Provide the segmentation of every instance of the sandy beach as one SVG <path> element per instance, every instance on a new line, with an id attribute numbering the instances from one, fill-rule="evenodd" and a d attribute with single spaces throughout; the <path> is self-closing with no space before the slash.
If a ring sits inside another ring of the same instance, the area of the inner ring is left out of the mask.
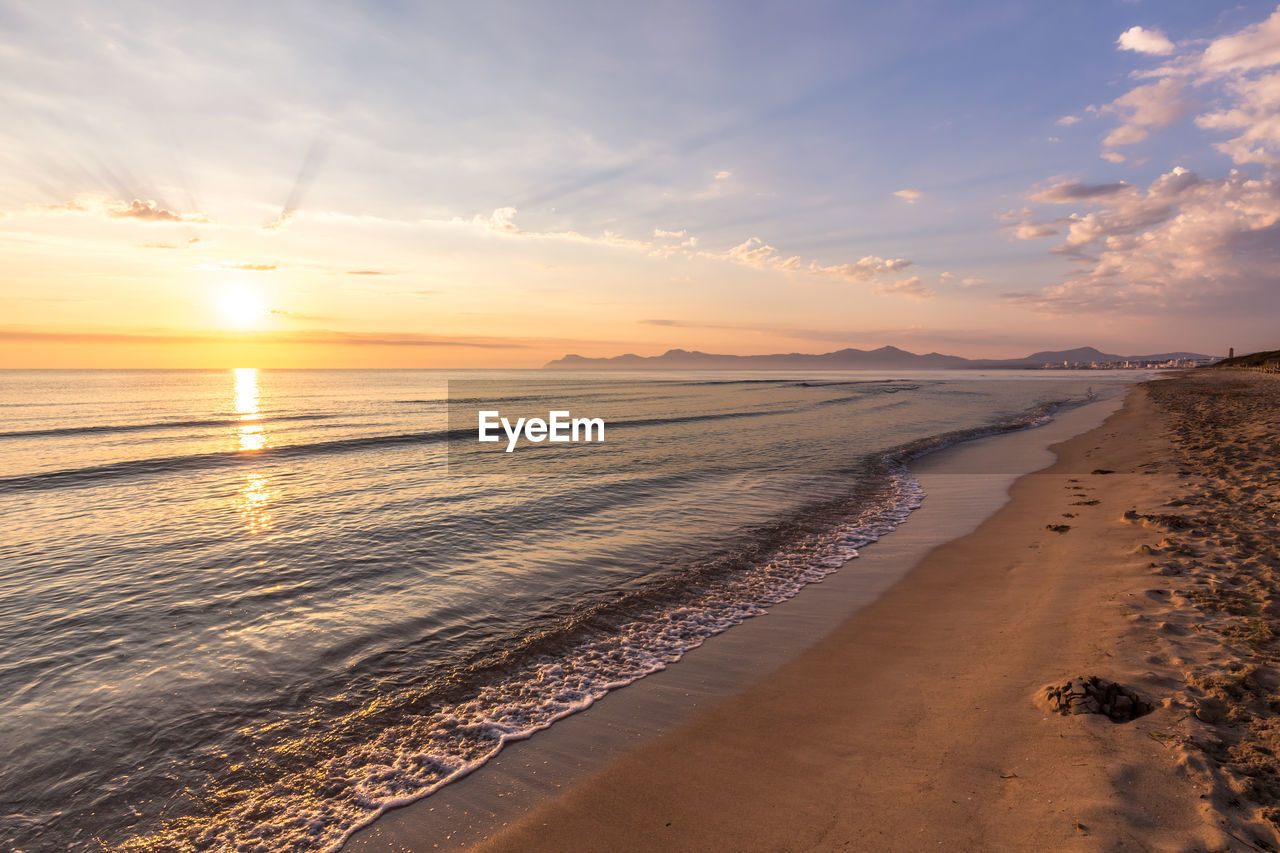
<path id="1" fill-rule="evenodd" d="M 1103 426 L 1056 447 L 1057 463 L 1014 484 L 1012 501 L 970 534 L 936 549 L 886 594 L 777 673 L 674 730 L 639 746 L 481 845 L 483 850 L 645 850 L 1040 849 L 1265 850 L 1280 846 L 1274 825 L 1276 676 L 1270 646 L 1276 542 L 1274 441 L 1280 382 L 1254 374 L 1216 373 L 1141 385 Z"/>

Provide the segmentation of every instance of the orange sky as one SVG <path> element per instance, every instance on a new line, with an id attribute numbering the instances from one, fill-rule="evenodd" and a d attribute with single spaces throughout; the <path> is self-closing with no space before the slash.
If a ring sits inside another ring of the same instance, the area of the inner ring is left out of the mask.
<path id="1" fill-rule="evenodd" d="M 571 352 L 593 357 L 683 349 L 750 354 L 893 346 L 973 357 L 1010 357 L 1088 345 L 1123 356 L 1184 349 L 1213 355 L 1273 347 L 1280 292 L 1273 283 L 1280 224 L 1280 133 L 1273 83 L 1280 71 L 1280 13 L 1273 3 L 1247 3 L 1222 13 L 1193 4 L 1066 7 L 977 3 L 912 16 L 900 10 L 807 5 L 746 20 L 712 4 L 683 12 L 678 27 L 655 13 L 606 8 L 590 19 L 554 22 L 516 5 L 482 27 L 463 9 L 429 15 L 413 8 L 348 8 L 306 20 L 266 7 L 251 25 L 218 7 L 86 9 L 73 20 L 38 5 L 15 10 L 0 47 L 0 111 L 12 132 L 0 144 L 0 367 L 535 367 Z"/>

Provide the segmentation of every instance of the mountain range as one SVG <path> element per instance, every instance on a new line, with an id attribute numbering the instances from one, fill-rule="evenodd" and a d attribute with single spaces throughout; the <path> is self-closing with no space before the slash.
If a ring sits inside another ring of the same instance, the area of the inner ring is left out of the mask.
<path id="1" fill-rule="evenodd" d="M 1036 352 L 1023 358 L 1009 359 L 971 359 L 937 353 L 915 354 L 890 345 L 871 350 L 848 348 L 821 354 L 796 353 L 742 356 L 673 349 L 657 356 L 642 356 L 627 354 L 605 358 L 592 358 L 571 354 L 550 362 L 543 367 L 549 370 L 586 370 L 745 369 L 955 369 L 964 368 L 1001 369 L 1038 368 L 1048 364 L 1085 362 L 1110 363 L 1129 361 L 1163 362 L 1173 359 L 1210 359 L 1205 355 L 1183 352 L 1128 356 L 1103 353 L 1091 346 L 1068 350 Z"/>

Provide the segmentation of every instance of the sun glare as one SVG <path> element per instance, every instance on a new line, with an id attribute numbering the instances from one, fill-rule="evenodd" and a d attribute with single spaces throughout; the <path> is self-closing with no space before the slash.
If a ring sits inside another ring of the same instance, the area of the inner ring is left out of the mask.
<path id="1" fill-rule="evenodd" d="M 266 315 L 267 311 L 259 294 L 247 288 L 232 288 L 222 292 L 219 299 L 219 306 L 226 321 L 237 328 L 249 328 L 258 324 Z"/>

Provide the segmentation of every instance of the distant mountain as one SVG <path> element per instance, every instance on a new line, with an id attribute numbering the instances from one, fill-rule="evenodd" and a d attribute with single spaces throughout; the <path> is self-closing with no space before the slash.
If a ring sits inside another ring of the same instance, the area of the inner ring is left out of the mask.
<path id="1" fill-rule="evenodd" d="M 921 356 L 889 345 L 873 350 L 847 348 L 824 354 L 796 353 L 742 356 L 673 349 L 658 356 L 642 356 L 627 354 L 606 358 L 590 358 L 572 354 L 547 363 L 544 370 L 649 370 L 726 369 L 941 369 L 968 368 L 1007 369 L 1035 367 L 1051 364 L 1085 362 L 1110 363 L 1128 361 L 1165 361 L 1176 358 L 1205 359 L 1209 357 L 1192 353 L 1170 353 L 1147 356 L 1124 356 L 1103 353 L 1091 347 L 1060 351 L 1038 352 L 1021 359 L 976 360 L 933 352 Z"/>

